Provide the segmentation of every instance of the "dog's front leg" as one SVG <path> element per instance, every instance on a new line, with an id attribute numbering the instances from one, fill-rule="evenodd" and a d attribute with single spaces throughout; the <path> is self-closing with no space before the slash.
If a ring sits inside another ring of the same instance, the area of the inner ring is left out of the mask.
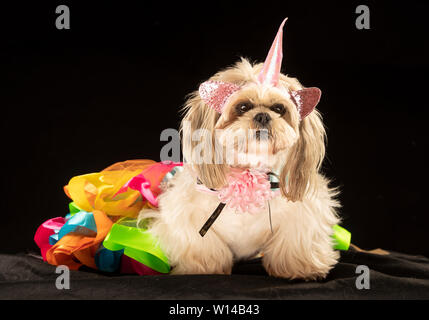
<path id="1" fill-rule="evenodd" d="M 232 269 L 233 259 L 233 254 L 225 242 L 221 240 L 215 232 L 211 230 L 202 238 L 198 232 L 201 223 L 193 223 L 192 219 L 178 219 L 174 222 L 170 221 L 166 222 L 161 218 L 154 223 L 149 231 L 158 238 L 161 247 L 166 254 L 172 267 L 172 274 L 230 274 Z"/>
<path id="2" fill-rule="evenodd" d="M 322 279 L 326 277 L 329 271 L 337 262 L 339 255 L 332 247 L 332 243 L 318 243 L 312 239 L 308 240 L 302 239 L 291 239 L 279 229 L 277 232 L 272 238 L 264 250 L 263 264 L 268 274 L 272 276 L 293 279 L 300 279 L 311 280 Z M 309 243 L 305 244 L 306 240 Z"/>
<path id="3" fill-rule="evenodd" d="M 324 214 L 316 209 L 312 212 L 305 212 L 309 207 L 303 207 L 295 212 L 291 212 L 288 216 L 280 220 L 264 249 L 263 265 L 268 273 L 273 276 L 292 279 L 299 279 L 312 280 L 325 278 L 331 268 L 336 264 L 339 257 L 339 253 L 333 249 L 332 230 L 332 223 L 336 223 L 336 219 L 330 207 L 318 208 L 325 211 Z"/>
<path id="4" fill-rule="evenodd" d="M 217 237 L 213 232 L 203 238 L 199 235 L 188 243 L 180 250 L 173 254 L 174 260 L 172 274 L 231 274 L 233 262 L 233 255 L 227 246 L 221 241 Z"/>

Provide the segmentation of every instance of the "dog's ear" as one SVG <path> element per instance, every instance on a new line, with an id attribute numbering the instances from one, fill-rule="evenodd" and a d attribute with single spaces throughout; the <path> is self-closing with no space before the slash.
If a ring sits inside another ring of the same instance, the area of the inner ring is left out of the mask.
<path id="1" fill-rule="evenodd" d="M 198 179 L 208 188 L 218 189 L 226 184 L 226 166 L 223 160 L 222 148 L 216 146 L 215 125 L 220 116 L 218 112 L 205 103 L 197 91 L 192 94 L 188 100 L 184 108 L 185 114 L 181 124 L 182 142 L 182 149 L 185 162 L 191 165 L 196 173 Z"/>
<path id="2" fill-rule="evenodd" d="M 317 175 L 325 155 L 325 130 L 320 115 L 317 110 L 314 110 L 299 123 L 299 137 L 297 142 L 291 148 L 288 152 L 286 161 L 280 175 L 280 187 L 283 195 L 291 201 L 301 201 L 306 194 L 314 191 L 317 179 Z"/>

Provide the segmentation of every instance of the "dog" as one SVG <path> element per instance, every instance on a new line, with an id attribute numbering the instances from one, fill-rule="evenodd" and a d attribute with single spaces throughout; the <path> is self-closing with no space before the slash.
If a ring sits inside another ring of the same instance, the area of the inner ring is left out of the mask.
<path id="1" fill-rule="evenodd" d="M 312 280 L 325 278 L 339 259 L 339 253 L 333 249 L 332 226 L 339 224 L 337 190 L 328 186 L 329 182 L 319 171 L 325 155 L 325 131 L 320 114 L 315 108 L 320 98 L 320 90 L 316 88 L 304 88 L 297 79 L 280 74 L 283 21 L 264 64 L 254 64 L 243 58 L 233 66 L 218 72 L 191 94 L 185 105 L 181 129 L 183 142 L 184 170 L 174 176 L 159 197 L 159 211 L 147 209 L 142 210 L 138 219 L 150 219 L 149 231 L 157 238 L 172 267 L 172 274 L 230 274 L 235 261 L 252 258 L 259 253 L 262 257 L 263 266 L 269 275 L 282 278 Z M 226 205 L 203 238 L 198 232 L 219 204 L 219 197 L 209 192 L 203 192 L 196 186 L 201 185 L 208 190 L 217 190 L 228 184 L 228 172 L 232 169 L 254 169 L 263 167 L 277 175 L 279 191 L 278 195 L 269 200 L 269 208 L 265 207 L 254 213 L 238 212 Z M 237 144 L 230 141 L 248 131 L 252 132 L 247 145 L 237 150 Z M 224 155 L 228 142 L 236 152 L 229 162 L 215 161 L 219 155 Z M 193 140 L 193 134 L 200 128 L 211 134 L 202 142 Z M 210 161 L 196 162 L 196 150 Z M 264 145 L 266 151 L 263 156 L 256 151 L 256 144 Z"/>

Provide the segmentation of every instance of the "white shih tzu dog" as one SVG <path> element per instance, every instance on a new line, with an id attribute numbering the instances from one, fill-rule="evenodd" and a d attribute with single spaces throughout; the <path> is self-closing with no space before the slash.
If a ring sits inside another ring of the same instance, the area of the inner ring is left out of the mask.
<path id="1" fill-rule="evenodd" d="M 339 254 L 333 247 L 333 226 L 340 222 L 335 210 L 339 205 L 334 198 L 336 192 L 328 187 L 328 181 L 319 171 L 325 152 L 325 132 L 320 115 L 315 109 L 322 93 L 316 88 L 305 88 L 296 80 L 280 73 L 282 57 L 282 30 L 286 19 L 282 23 L 264 64 L 254 65 L 243 59 L 232 67 L 217 73 L 201 85 L 199 90 L 193 93 L 187 102 L 181 128 L 183 139 L 184 170 L 176 174 L 159 197 L 159 211 L 144 209 L 138 218 L 152 218 L 149 231 L 159 239 L 159 244 L 169 260 L 173 274 L 230 274 L 234 262 L 261 254 L 264 267 L 269 275 L 292 279 L 297 278 L 309 280 L 325 277 L 338 260 Z M 219 196 L 216 192 L 230 183 L 229 174 L 232 170 L 258 170 L 262 167 L 277 177 L 279 191 L 273 196 L 264 200 L 265 205 L 249 212 L 228 206 L 219 205 Z M 245 147 L 238 147 L 235 139 L 246 135 L 250 138 Z M 229 152 L 228 145 L 238 152 L 227 161 L 218 161 Z M 211 134 L 196 142 L 194 136 L 199 129 Z M 263 146 L 266 152 L 258 154 L 256 145 Z"/>

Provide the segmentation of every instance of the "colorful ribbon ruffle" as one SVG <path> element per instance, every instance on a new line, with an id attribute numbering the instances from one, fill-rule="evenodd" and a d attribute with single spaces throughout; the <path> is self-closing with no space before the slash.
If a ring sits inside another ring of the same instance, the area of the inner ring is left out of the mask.
<path id="1" fill-rule="evenodd" d="M 44 260 L 53 265 L 66 265 L 72 269 L 79 269 L 82 265 L 107 272 L 116 272 L 144 274 L 157 274 L 168 273 L 170 269 L 167 259 L 157 244 L 155 239 L 145 230 L 137 228 L 135 217 L 143 207 L 157 208 L 157 198 L 161 191 L 161 182 L 167 178 L 172 177 L 177 170 L 181 169 L 182 163 L 164 162 L 157 163 L 151 160 L 131 160 L 117 163 L 100 172 L 83 175 L 72 178 L 64 190 L 67 195 L 72 201 L 69 205 L 69 212 L 65 218 L 61 217 L 54 218 L 45 222 L 37 229 L 34 239 L 40 249 Z"/>

